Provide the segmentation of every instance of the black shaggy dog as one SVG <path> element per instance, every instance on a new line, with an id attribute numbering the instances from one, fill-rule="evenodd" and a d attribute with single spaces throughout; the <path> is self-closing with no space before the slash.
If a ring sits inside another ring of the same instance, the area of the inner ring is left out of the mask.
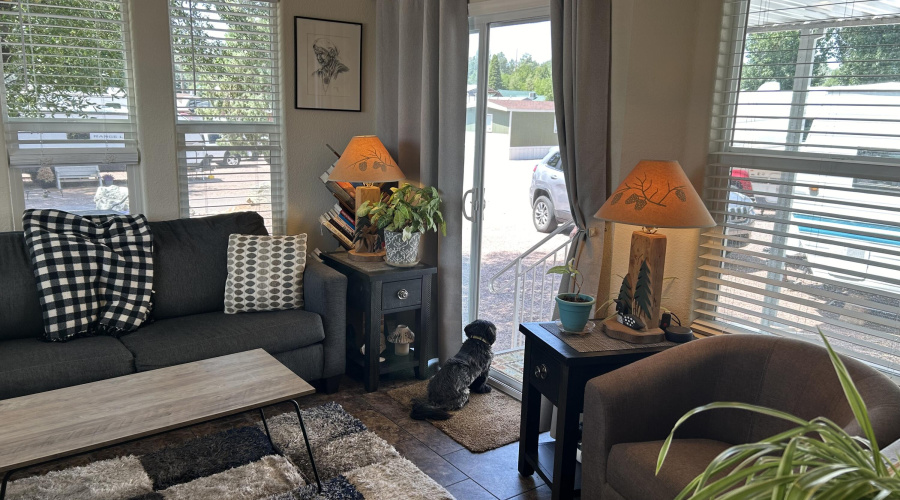
<path id="1" fill-rule="evenodd" d="M 489 393 L 492 387 L 486 384 L 493 355 L 491 348 L 496 339 L 496 326 L 487 320 L 476 320 L 465 327 L 464 331 L 467 337 L 460 350 L 455 356 L 449 359 L 433 378 L 428 382 L 427 399 L 414 399 L 410 417 L 419 420 L 427 419 L 438 420 L 445 420 L 450 418 L 448 411 L 461 409 L 468 401 L 470 391 L 476 393 Z"/>

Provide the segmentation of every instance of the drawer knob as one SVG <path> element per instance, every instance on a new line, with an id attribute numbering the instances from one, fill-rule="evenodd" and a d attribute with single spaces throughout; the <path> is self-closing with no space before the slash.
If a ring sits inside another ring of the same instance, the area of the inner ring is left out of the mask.
<path id="1" fill-rule="evenodd" d="M 397 293 L 397 295 L 398 299 L 403 300 L 407 299 L 409 296 L 409 292 L 405 289 L 400 289 Z"/>
<path id="2" fill-rule="evenodd" d="M 535 369 L 534 374 L 536 378 L 541 379 L 546 379 L 548 372 L 548 370 L 545 364 L 540 364 L 535 367 Z"/>

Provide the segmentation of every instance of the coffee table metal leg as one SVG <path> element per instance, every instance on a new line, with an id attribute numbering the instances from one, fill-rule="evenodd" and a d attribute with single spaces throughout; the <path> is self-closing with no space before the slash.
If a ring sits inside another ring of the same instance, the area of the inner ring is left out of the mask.
<path id="1" fill-rule="evenodd" d="M 18 469 L 13 469 L 6 472 L 3 477 L 2 482 L 0 485 L 0 500 L 3 500 L 5 497 L 9 479 Z"/>
<path id="2" fill-rule="evenodd" d="M 270 432 L 266 419 L 263 408 L 259 408 L 260 416 L 268 439 L 273 450 L 277 452 L 278 450 L 274 444 Z"/>
<path id="3" fill-rule="evenodd" d="M 322 492 L 321 484 L 315 463 L 311 447 L 302 417 L 300 406 L 295 400 L 291 400 L 295 408 L 301 428 L 313 471 L 317 483 L 318 493 Z"/>

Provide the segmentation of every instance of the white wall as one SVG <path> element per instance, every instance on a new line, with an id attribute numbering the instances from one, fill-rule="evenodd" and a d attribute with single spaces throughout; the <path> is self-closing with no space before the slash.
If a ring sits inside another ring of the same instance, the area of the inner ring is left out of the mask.
<path id="1" fill-rule="evenodd" d="M 287 234 L 307 232 L 309 236 L 309 247 L 333 251 L 338 245 L 331 235 L 321 235 L 318 216 L 335 203 L 335 199 L 318 178 L 334 161 L 336 157 L 325 147 L 326 142 L 341 152 L 353 135 L 375 134 L 375 128 L 375 0 L 282 0 L 282 42 L 286 49 L 283 53 L 283 83 L 285 91 L 285 134 L 283 142 L 287 175 Z M 306 110 L 294 110 L 294 16 L 310 17 L 363 23 L 361 112 Z"/>
<path id="2" fill-rule="evenodd" d="M 708 135 L 721 13 L 721 0 L 613 0 L 612 121 L 612 142 L 613 189 L 641 159 L 673 159 L 679 161 L 697 190 L 702 194 L 708 143 Z M 678 278 L 664 290 L 663 306 L 672 310 L 684 321 L 690 320 L 700 230 L 663 230 L 668 239 L 665 276 Z M 615 294 L 627 269 L 631 233 L 639 227 L 615 224 L 612 273 L 610 289 Z"/>
<path id="3" fill-rule="evenodd" d="M 286 176 L 287 234 L 308 232 L 310 246 L 332 251 L 337 245 L 333 237 L 320 234 L 319 215 L 330 207 L 335 201 L 318 177 L 335 159 L 325 146 L 328 142 L 340 152 L 352 136 L 375 133 L 375 0 L 281 0 L 282 82 L 284 93 L 284 135 L 282 139 Z M 175 144 L 175 112 L 167 11 L 169 0 L 130 0 L 135 80 L 136 111 L 138 118 L 141 158 L 143 211 L 152 221 L 176 218 L 180 215 Z M 363 27 L 361 112 L 294 110 L 294 15 L 363 23 Z M 21 215 L 12 213 L 6 161 L 4 153 L 0 158 L 0 231 L 13 230 L 13 221 Z M 0 136 L 0 151 L 4 149 Z"/>

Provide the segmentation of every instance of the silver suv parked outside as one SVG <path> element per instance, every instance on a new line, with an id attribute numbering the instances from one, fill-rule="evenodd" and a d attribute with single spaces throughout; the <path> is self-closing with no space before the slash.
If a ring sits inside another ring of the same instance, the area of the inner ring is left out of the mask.
<path id="1" fill-rule="evenodd" d="M 568 197 L 565 184 L 565 180 L 558 147 L 553 147 L 534 168 L 529 192 L 532 209 L 532 220 L 537 231 L 544 233 L 549 233 L 556 229 L 559 224 L 571 220 L 571 216 Z"/>

